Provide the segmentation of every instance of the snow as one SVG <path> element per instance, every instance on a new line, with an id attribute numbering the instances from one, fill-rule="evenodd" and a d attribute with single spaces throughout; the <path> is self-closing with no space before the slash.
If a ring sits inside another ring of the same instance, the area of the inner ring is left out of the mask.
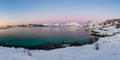
<path id="1" fill-rule="evenodd" d="M 92 21 L 88 21 L 85 25 L 85 27 L 90 29 L 91 28 L 99 28 L 103 26 L 103 24 L 99 24 L 102 22 L 96 21 L 90 20 Z"/>
<path id="2" fill-rule="evenodd" d="M 75 22 L 72 22 L 64 24 L 64 26 L 78 26 L 82 27 L 82 25 L 78 23 Z"/>
<path id="3" fill-rule="evenodd" d="M 28 52 L 24 52 L 25 49 L 21 48 L 17 48 L 16 50 L 16 48 L 0 47 L 0 60 L 120 60 L 120 56 L 119 58 L 120 54 L 120 34 L 115 34 L 114 36 L 110 36 L 101 38 L 96 42 L 90 45 L 89 44 L 81 46 L 68 47 L 64 48 L 56 49 L 48 51 L 44 50 L 31 50 L 29 51 L 32 56 L 30 56 L 29 57 Z M 101 32 L 99 33 L 104 33 L 102 32 L 106 33 L 115 32 L 113 31 L 117 32 L 120 30 L 114 28 L 116 27 L 113 26 L 109 26 L 111 27 L 107 27 L 102 30 L 98 30 L 96 30 Z M 99 47 L 99 50 L 96 50 L 95 47 L 97 43 Z M 103 31 L 104 30 L 108 30 L 107 32 Z"/>
<path id="4" fill-rule="evenodd" d="M 92 31 L 98 32 L 100 32 L 96 34 L 100 35 L 113 35 L 117 33 L 120 33 L 120 28 L 115 29 L 117 28 L 114 26 L 111 26 L 104 28 L 102 30 L 96 29 Z"/>
<path id="5" fill-rule="evenodd" d="M 57 23 L 53 24 L 47 23 L 46 25 L 45 23 L 43 24 L 42 25 L 50 27 L 60 27 L 64 25 L 62 24 Z"/>

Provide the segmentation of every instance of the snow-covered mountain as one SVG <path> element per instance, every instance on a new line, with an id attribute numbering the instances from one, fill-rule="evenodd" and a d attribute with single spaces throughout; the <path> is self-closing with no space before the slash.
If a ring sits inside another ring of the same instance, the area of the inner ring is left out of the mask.
<path id="1" fill-rule="evenodd" d="M 120 19 L 110 19 L 112 20 L 107 20 L 103 23 L 103 27 L 101 28 L 96 29 L 92 29 L 93 34 L 101 36 L 112 36 L 116 34 L 119 34 L 120 32 Z"/>
<path id="2" fill-rule="evenodd" d="M 75 22 L 72 22 L 64 24 L 64 26 L 78 26 L 82 27 L 82 25 L 78 23 Z"/>
<path id="3" fill-rule="evenodd" d="M 9 27 L 66 27 L 77 26 L 82 27 L 82 25 L 76 22 L 71 22 L 69 23 L 62 24 L 60 23 L 45 23 L 33 24 L 28 24 L 16 25 L 12 26 L 12 25 L 5 26 L 8 28 Z"/>
<path id="4" fill-rule="evenodd" d="M 84 26 L 86 28 L 98 28 L 103 27 L 103 23 L 102 22 L 94 21 L 90 20 L 92 21 L 88 21 Z"/>
<path id="5" fill-rule="evenodd" d="M 52 23 L 43 23 L 45 24 L 41 24 L 48 27 L 59 27 L 64 26 L 62 24 L 58 23 L 50 24 Z"/>
<path id="6" fill-rule="evenodd" d="M 118 19 L 113 19 L 107 20 L 104 22 L 104 26 L 115 26 L 120 25 L 120 18 Z"/>
<path id="7" fill-rule="evenodd" d="M 110 19 L 103 22 L 93 21 L 88 21 L 84 26 L 84 27 L 89 28 L 101 28 L 111 26 L 117 26 L 115 27 L 120 26 L 120 19 Z"/>

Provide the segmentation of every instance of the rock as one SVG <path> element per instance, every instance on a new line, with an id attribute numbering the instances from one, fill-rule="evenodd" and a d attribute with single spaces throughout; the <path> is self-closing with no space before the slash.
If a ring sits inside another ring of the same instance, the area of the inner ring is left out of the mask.
<path id="1" fill-rule="evenodd" d="M 90 28 L 88 29 L 95 28 L 99 28 L 103 27 L 103 24 L 99 22 L 95 21 L 89 21 L 83 26 L 86 28 Z"/>

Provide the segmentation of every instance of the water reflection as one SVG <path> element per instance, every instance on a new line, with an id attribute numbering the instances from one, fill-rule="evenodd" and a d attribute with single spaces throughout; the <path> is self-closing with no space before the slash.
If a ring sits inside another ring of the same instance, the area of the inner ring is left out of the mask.
<path id="1" fill-rule="evenodd" d="M 86 43 L 89 38 L 89 33 L 85 31 L 84 30 L 83 28 L 79 27 L 34 27 L 30 28 L 15 28 L 3 30 L 0 31 L 0 42 L 4 43 L 5 45 L 14 46 L 21 46 L 26 47 L 35 46 L 40 45 L 38 46 L 43 46 L 47 44 L 55 44 L 64 43 L 62 42 L 66 43 L 70 43 L 73 42 L 71 43 L 75 42 Z"/>

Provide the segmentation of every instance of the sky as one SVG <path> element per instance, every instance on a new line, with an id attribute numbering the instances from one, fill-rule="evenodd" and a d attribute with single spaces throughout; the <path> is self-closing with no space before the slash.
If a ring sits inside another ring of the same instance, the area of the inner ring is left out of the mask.
<path id="1" fill-rule="evenodd" d="M 73 22 L 77 22 L 81 23 L 86 22 L 90 20 L 103 21 L 109 19 L 120 18 L 120 0 L 0 0 L 0 26 L 9 25 L 25 24 L 34 23 L 62 23 Z"/>

